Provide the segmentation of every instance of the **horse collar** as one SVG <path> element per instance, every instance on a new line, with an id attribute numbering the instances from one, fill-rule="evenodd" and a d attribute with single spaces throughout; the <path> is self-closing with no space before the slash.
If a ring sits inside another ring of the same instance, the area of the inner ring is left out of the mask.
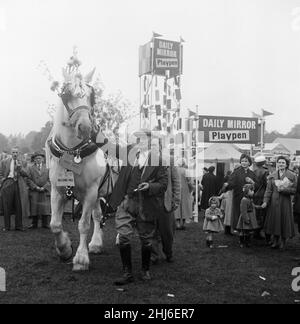
<path id="1" fill-rule="evenodd" d="M 77 160 L 79 164 L 83 158 L 87 157 L 92 154 L 98 149 L 97 145 L 93 143 L 90 139 L 86 141 L 83 142 L 77 146 L 71 149 L 66 148 L 57 138 L 50 138 L 48 142 L 49 147 L 51 151 L 51 152 L 55 157 L 60 158 L 66 153 L 70 155 L 73 155 L 76 160 Z"/>

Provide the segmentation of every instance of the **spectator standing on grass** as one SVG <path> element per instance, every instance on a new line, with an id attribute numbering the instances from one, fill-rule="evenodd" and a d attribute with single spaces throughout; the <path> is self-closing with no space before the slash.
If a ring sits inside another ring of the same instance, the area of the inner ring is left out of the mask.
<path id="1" fill-rule="evenodd" d="M 182 160 L 177 161 L 179 177 L 180 177 L 181 191 L 180 205 L 178 207 L 175 212 L 176 226 L 176 230 L 185 230 L 185 224 L 190 221 L 193 215 L 193 200 L 192 193 L 195 189 L 195 188 L 191 180 L 188 176 L 187 171 L 187 165 L 185 159 L 180 159 Z"/>
<path id="2" fill-rule="evenodd" d="M 115 281 L 116 286 L 126 285 L 134 281 L 132 270 L 131 245 L 135 227 L 136 227 L 141 241 L 142 271 L 142 280 L 147 281 L 151 280 L 150 269 L 150 264 L 152 249 L 152 241 L 155 234 L 157 215 L 164 214 L 164 199 L 168 184 L 168 171 L 166 167 L 162 166 L 162 162 L 159 156 L 155 153 L 151 154 L 151 143 L 160 140 L 153 136 L 150 130 L 142 130 L 134 134 L 139 140 L 136 146 L 132 148 L 129 153 L 135 160 L 125 162 L 133 162 L 123 166 L 109 202 L 112 208 L 117 210 L 115 219 L 121 259 L 123 267 L 123 276 Z"/>
<path id="3" fill-rule="evenodd" d="M 222 189 L 221 191 L 221 195 L 218 197 L 221 201 L 221 206 L 220 208 L 224 216 L 224 220 L 225 232 L 226 235 L 232 235 L 231 231 L 232 215 L 232 190 L 228 190 L 225 185 Z"/>
<path id="4" fill-rule="evenodd" d="M 206 210 L 209 206 L 209 199 L 213 196 L 217 195 L 218 193 L 217 178 L 214 174 L 216 168 L 212 166 L 208 168 L 208 173 L 206 173 L 203 177 L 201 182 L 202 190 L 201 205 L 201 209 Z"/>
<path id="5" fill-rule="evenodd" d="M 14 214 L 15 216 L 15 231 L 23 231 L 23 217 L 29 217 L 29 201 L 27 184 L 26 183 L 27 171 L 22 163 L 18 148 L 12 148 L 12 157 L 2 161 L 0 167 L 0 178 L 1 196 L 3 208 L 4 218 L 4 227 L 3 231 L 11 231 L 11 215 Z"/>
<path id="6" fill-rule="evenodd" d="M 240 234 L 240 248 L 246 247 L 250 247 L 251 239 L 251 233 L 258 229 L 258 226 L 256 218 L 254 205 L 253 201 L 254 191 L 254 185 L 246 184 L 243 188 L 243 192 L 244 196 L 241 201 L 240 212 L 240 217 L 237 226 L 237 228 Z"/>
<path id="7" fill-rule="evenodd" d="M 32 223 L 29 227 L 29 229 L 34 229 L 38 228 L 38 220 L 41 216 L 42 223 L 42 227 L 49 230 L 49 217 L 51 213 L 50 210 L 50 198 L 51 186 L 49 178 L 49 171 L 46 167 L 45 162 L 45 156 L 44 152 L 36 152 L 32 157 L 34 164 L 29 168 L 28 173 L 28 180 L 30 203 L 30 216 L 32 220 Z"/>
<path id="8" fill-rule="evenodd" d="M 233 190 L 232 211 L 232 230 L 236 230 L 239 218 L 240 218 L 240 207 L 241 201 L 244 195 L 243 192 L 243 188 L 245 184 L 249 184 L 256 185 L 256 177 L 253 171 L 249 170 L 252 163 L 251 157 L 243 153 L 240 158 L 240 164 L 241 166 L 236 169 L 232 174 L 229 179 L 228 183 L 226 185 L 229 190 Z"/>
<path id="9" fill-rule="evenodd" d="M 162 245 L 162 249 L 168 263 L 172 263 L 174 261 L 173 254 L 173 245 L 175 230 L 175 217 L 174 213 L 177 209 L 180 204 L 181 194 L 181 190 L 180 177 L 178 172 L 178 168 L 174 165 L 174 158 L 172 155 L 171 158 L 166 157 L 166 161 L 170 160 L 170 165 L 168 168 L 168 187 L 164 199 L 164 213 L 157 215 L 156 224 L 156 231 L 152 246 L 152 255 L 151 260 L 155 265 L 159 260 L 159 242 L 161 241 Z M 161 150 L 157 153 L 161 155 Z M 152 153 L 154 148 L 152 146 Z"/>
<path id="10" fill-rule="evenodd" d="M 213 248 L 213 235 L 220 232 L 224 230 L 223 225 L 221 219 L 223 218 L 223 214 L 219 208 L 220 203 L 218 198 L 216 197 L 211 197 L 209 200 L 209 207 L 205 212 L 205 217 L 203 227 L 203 231 L 207 234 L 206 241 L 207 247 L 212 248 Z"/>
<path id="11" fill-rule="evenodd" d="M 277 158 L 277 171 L 273 172 L 269 177 L 267 187 L 264 198 L 264 202 L 261 208 L 267 208 L 268 206 L 265 227 L 266 234 L 273 236 L 274 240 L 272 248 L 277 249 L 277 248 L 284 249 L 288 239 L 295 237 L 295 232 L 292 203 L 292 195 L 296 194 L 297 186 L 297 177 L 293 172 L 289 170 L 289 160 L 283 156 Z"/>
<path id="12" fill-rule="evenodd" d="M 267 181 L 269 174 L 267 167 L 265 166 L 266 162 L 266 160 L 265 156 L 261 155 L 260 155 L 255 158 L 255 162 L 256 168 L 254 171 L 257 181 L 257 187 L 254 194 L 253 201 L 256 206 L 261 206 L 263 203 L 265 193 L 267 186 Z M 256 208 L 256 217 L 258 225 L 258 229 L 255 233 L 255 237 L 259 239 L 263 237 L 262 235 L 262 231 L 264 227 L 266 216 L 266 210 L 261 208 Z M 266 239 L 269 243 L 270 239 L 267 234 Z"/>

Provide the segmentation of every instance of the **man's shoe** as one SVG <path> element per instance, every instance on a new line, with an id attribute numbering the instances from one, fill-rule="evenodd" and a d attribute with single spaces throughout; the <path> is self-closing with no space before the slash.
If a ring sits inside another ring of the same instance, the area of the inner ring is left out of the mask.
<path id="1" fill-rule="evenodd" d="M 134 282 L 134 278 L 132 274 L 130 273 L 124 273 L 124 275 L 120 278 L 118 279 L 113 283 L 117 286 L 123 286 L 131 283 Z"/>
<path id="2" fill-rule="evenodd" d="M 30 224 L 32 225 L 28 226 L 28 229 L 31 230 L 37 229 L 39 227 L 35 224 Z"/>
<path id="3" fill-rule="evenodd" d="M 151 258 L 151 264 L 154 265 L 158 265 L 159 261 L 159 259 L 157 258 Z"/>
<path id="4" fill-rule="evenodd" d="M 50 226 L 48 225 L 43 225 L 42 228 L 50 230 Z"/>
<path id="5" fill-rule="evenodd" d="M 152 279 L 149 271 L 142 271 L 142 280 L 145 281 L 151 281 L 151 279 Z"/>
<path id="6" fill-rule="evenodd" d="M 173 256 L 168 257 L 166 259 L 167 263 L 174 263 L 174 259 Z"/>
<path id="7" fill-rule="evenodd" d="M 15 231 L 24 232 L 25 232 L 25 229 L 23 228 L 15 228 Z"/>

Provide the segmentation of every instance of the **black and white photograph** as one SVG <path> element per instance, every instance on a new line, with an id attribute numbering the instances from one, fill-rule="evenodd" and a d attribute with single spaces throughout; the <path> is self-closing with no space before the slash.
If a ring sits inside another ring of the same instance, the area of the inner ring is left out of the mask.
<path id="1" fill-rule="evenodd" d="M 200 320 L 203 315 L 200 306 L 209 304 L 300 304 L 300 4 L 300 0 L 85 0 L 0 0 L 0 304 L 96 304 L 100 306 L 98 318 L 102 320 Z"/>

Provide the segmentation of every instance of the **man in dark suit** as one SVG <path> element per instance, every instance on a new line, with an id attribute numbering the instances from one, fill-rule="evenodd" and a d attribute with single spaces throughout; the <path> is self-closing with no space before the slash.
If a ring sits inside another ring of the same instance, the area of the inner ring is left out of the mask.
<path id="1" fill-rule="evenodd" d="M 11 214 L 15 213 L 15 230 L 19 231 L 23 231 L 23 226 L 22 217 L 23 216 L 22 200 L 28 200 L 28 196 L 24 197 L 28 192 L 26 190 L 26 193 L 21 190 L 22 182 L 24 182 L 23 177 L 27 177 L 26 170 L 22 167 L 22 163 L 18 160 L 19 154 L 18 148 L 12 148 L 12 157 L 2 161 L 0 167 L 0 176 L 1 196 L 3 205 L 4 219 L 4 223 L 5 227 L 2 231 L 9 231 L 11 228 Z"/>
<path id="2" fill-rule="evenodd" d="M 122 167 L 119 177 L 110 199 L 109 203 L 114 209 L 118 208 L 116 214 L 116 227 L 119 239 L 119 245 L 124 274 L 121 278 L 115 281 L 115 285 L 124 285 L 133 282 L 131 255 L 131 240 L 135 226 L 140 237 L 142 248 L 142 279 L 146 281 L 151 280 L 150 271 L 150 262 L 152 247 L 152 241 L 155 233 L 156 225 L 156 216 L 164 212 L 164 195 L 168 185 L 168 172 L 167 168 L 162 166 L 162 161 L 155 153 L 151 155 L 151 141 L 158 141 L 158 138 L 151 138 L 151 132 L 147 130 L 142 130 L 134 135 L 140 140 L 137 145 L 127 152 L 128 159 L 126 165 Z"/>
<path id="3" fill-rule="evenodd" d="M 34 160 L 34 165 L 29 168 L 28 173 L 28 185 L 30 190 L 29 194 L 30 198 L 30 215 L 32 219 L 32 223 L 29 227 L 29 229 L 36 229 L 38 226 L 38 217 L 40 216 L 42 220 L 42 227 L 48 229 L 50 228 L 48 223 L 50 214 L 50 198 L 51 186 L 49 178 L 49 171 L 46 167 L 44 162 L 45 156 L 44 152 L 36 152 L 32 157 Z"/>
<path id="4" fill-rule="evenodd" d="M 165 161 L 167 161 L 168 169 L 168 187 L 164 199 L 164 211 L 161 215 L 157 215 L 156 224 L 156 231 L 155 236 L 153 241 L 152 254 L 151 260 L 153 264 L 158 264 L 160 253 L 159 244 L 160 240 L 162 244 L 162 249 L 168 263 L 172 263 L 174 261 L 173 256 L 173 245 L 175 229 L 176 228 L 174 211 L 178 208 L 180 204 L 181 194 L 181 187 L 180 176 L 174 162 L 174 157 L 166 157 Z"/>

